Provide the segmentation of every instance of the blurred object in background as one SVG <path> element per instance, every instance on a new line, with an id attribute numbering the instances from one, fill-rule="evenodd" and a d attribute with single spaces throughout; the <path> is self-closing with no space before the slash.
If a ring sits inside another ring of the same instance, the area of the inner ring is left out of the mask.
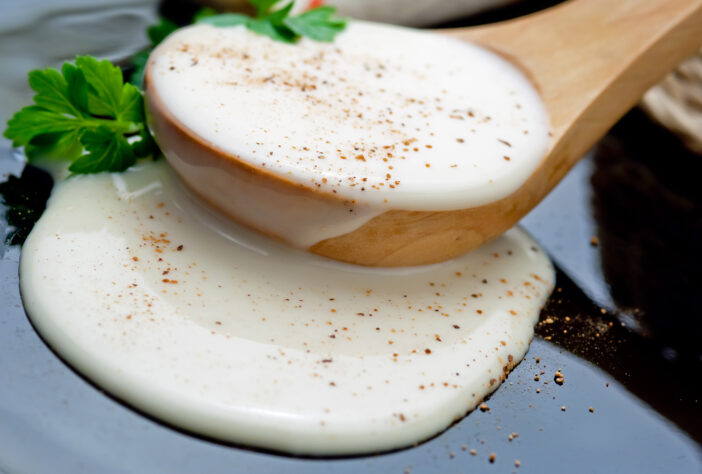
<path id="1" fill-rule="evenodd" d="M 646 335 L 669 347 L 669 354 L 688 360 L 702 361 L 702 350 L 699 345 L 702 334 L 702 320 L 698 302 L 702 280 L 702 189 L 699 185 L 699 177 L 702 173 L 702 50 L 646 93 L 640 105 L 642 110 L 634 110 L 622 119 L 599 145 L 595 157 L 595 171 L 592 177 L 595 214 L 601 248 L 602 269 L 616 304 L 635 318 L 638 325 Z"/>
<path id="2" fill-rule="evenodd" d="M 597 226 L 603 274 L 611 289 L 611 295 L 620 309 L 634 317 L 643 334 L 672 349 L 668 354 L 690 361 L 702 361 L 702 346 L 698 343 L 702 337 L 702 321 L 699 298 L 702 281 L 702 190 L 698 178 L 702 173 L 702 156 L 691 152 L 676 135 L 654 122 L 640 110 L 634 110 L 622 119 L 598 147 L 595 156 L 595 170 L 592 176 L 594 213 Z"/>
<path id="3" fill-rule="evenodd" d="M 321 4 L 336 6 L 340 14 L 362 19 L 412 26 L 426 26 L 463 17 L 518 1 L 516 0 L 303 0 L 296 3 L 306 3 L 310 6 L 317 6 Z"/>
<path id="4" fill-rule="evenodd" d="M 119 60 L 133 54 L 147 44 L 146 31 L 147 26 L 156 22 L 158 0 L 2 0 L 2 12 L 0 18 L 0 82 L 0 123 L 4 124 L 13 112 L 24 106 L 31 95 L 27 82 L 27 72 L 34 69 L 59 66 L 62 62 L 74 59 L 76 55 L 87 54 L 112 60 Z"/>
<path id="5" fill-rule="evenodd" d="M 295 11 L 299 12 L 307 9 L 325 5 L 335 6 L 340 15 L 361 19 L 411 26 L 425 26 L 453 20 L 521 0 L 295 0 Z M 244 0 L 197 0 L 201 3 L 217 9 L 240 11 L 248 6 L 248 2 Z"/>
<path id="6" fill-rule="evenodd" d="M 194 0 L 198 3 L 222 11 L 235 11 L 240 12 L 253 13 L 254 10 L 248 0 Z M 307 3 L 300 0 L 295 0 L 296 8 L 301 9 L 301 5 Z"/>
<path id="7" fill-rule="evenodd" d="M 694 152 L 702 155 L 702 51 L 679 66 L 677 70 L 670 74 L 659 84 L 647 92 L 642 102 L 643 109 L 659 123 L 680 136 L 686 145 Z"/>

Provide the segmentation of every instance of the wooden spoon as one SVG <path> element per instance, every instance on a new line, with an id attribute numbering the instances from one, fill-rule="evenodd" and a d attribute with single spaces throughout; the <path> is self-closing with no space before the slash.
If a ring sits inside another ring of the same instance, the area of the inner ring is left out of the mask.
<path id="1" fill-rule="evenodd" d="M 695 52 L 702 44 L 702 0 L 572 0 L 545 11 L 514 20 L 487 26 L 437 31 L 483 45 L 497 52 L 522 69 L 537 87 L 549 113 L 552 125 L 553 141 L 547 155 L 528 181 L 515 193 L 499 201 L 480 207 L 456 211 L 438 212 L 391 211 L 375 218 L 354 232 L 318 243 L 310 250 L 315 253 L 354 263 L 391 266 L 430 263 L 452 258 L 481 245 L 512 227 L 547 195 L 589 148 L 601 138 L 614 123 L 640 99 L 644 92 L 681 61 Z"/>
<path id="2" fill-rule="evenodd" d="M 374 266 L 401 266 L 433 263 L 449 259 L 471 250 L 496 237 L 513 226 L 545 197 L 592 145 L 663 76 L 702 45 L 702 0 L 571 0 L 548 10 L 514 20 L 487 26 L 436 31 L 480 44 L 507 58 L 527 75 L 540 93 L 551 119 L 553 138 L 552 145 L 540 165 L 520 188 L 510 196 L 487 205 L 463 210 L 432 212 L 427 211 L 393 210 L 379 215 L 352 232 L 317 243 L 307 250 L 320 255 L 355 264 Z M 280 195 L 302 196 L 306 199 L 332 199 L 248 167 L 234 157 L 224 157 L 175 124 L 167 115 L 155 94 L 148 94 L 149 106 L 160 143 L 196 156 L 248 185 L 255 184 Z M 206 197 L 206 183 L 199 183 L 179 170 L 187 183 Z M 145 87 L 149 89 L 148 69 Z"/>

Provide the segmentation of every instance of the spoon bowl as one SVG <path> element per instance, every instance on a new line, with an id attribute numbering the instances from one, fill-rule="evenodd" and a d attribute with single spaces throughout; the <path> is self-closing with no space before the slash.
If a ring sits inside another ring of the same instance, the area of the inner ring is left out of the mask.
<path id="1" fill-rule="evenodd" d="M 506 58 L 528 77 L 540 94 L 551 121 L 551 144 L 544 158 L 525 183 L 509 196 L 485 205 L 466 209 L 443 211 L 389 210 L 340 235 L 327 238 L 306 248 L 311 252 L 336 260 L 367 266 L 405 266 L 435 263 L 453 258 L 488 242 L 513 226 L 545 197 L 592 145 L 663 76 L 702 45 L 702 0 L 571 0 L 544 11 L 514 20 L 486 26 L 440 30 L 436 32 L 479 44 Z M 336 196 L 319 192 L 275 176 L 212 147 L 180 125 L 168 112 L 150 84 L 148 66 L 145 85 L 153 129 L 166 156 L 185 182 L 200 195 L 237 220 L 256 227 L 253 217 L 265 208 L 295 209 L 305 206 L 322 216 L 343 205 L 343 200 Z M 290 225 L 295 225 L 301 217 L 291 218 Z"/>

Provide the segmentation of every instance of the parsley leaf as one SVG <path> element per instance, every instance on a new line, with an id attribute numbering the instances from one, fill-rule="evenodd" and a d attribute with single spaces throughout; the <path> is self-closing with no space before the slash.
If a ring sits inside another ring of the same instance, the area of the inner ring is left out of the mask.
<path id="1" fill-rule="evenodd" d="M 256 10 L 256 16 L 259 18 L 263 18 L 269 15 L 273 6 L 281 0 L 249 0 L 249 3 L 253 5 Z"/>
<path id="2" fill-rule="evenodd" d="M 270 37 L 274 40 L 287 43 L 294 43 L 297 39 L 297 35 L 287 28 L 282 25 L 274 23 L 265 19 L 253 19 L 249 18 L 245 24 L 248 29 L 259 34 Z"/>
<path id="3" fill-rule="evenodd" d="M 129 83 L 130 83 L 138 87 L 142 87 L 146 67 L 152 48 L 147 48 L 135 54 L 131 59 L 131 72 L 129 76 Z"/>
<path id="4" fill-rule="evenodd" d="M 20 110 L 9 120 L 4 136 L 12 140 L 15 147 L 24 146 L 26 155 L 30 161 L 40 157 L 55 157 L 72 161 L 69 170 L 75 173 L 94 173 L 104 171 L 122 171 L 133 165 L 137 158 L 153 154 L 157 149 L 145 125 L 143 97 L 138 88 L 130 84 L 124 84 L 121 70 L 108 61 L 100 61 L 88 56 L 76 57 L 75 64 L 65 63 L 60 72 L 53 69 L 36 70 L 29 73 L 29 85 L 35 91 L 34 104 Z"/>
<path id="5" fill-rule="evenodd" d="M 137 87 L 141 87 L 148 58 L 152 50 L 169 35 L 179 28 L 177 24 L 170 20 L 161 17 L 160 22 L 147 28 L 147 35 L 151 43 L 149 47 L 135 54 L 131 59 L 131 66 L 133 70 L 129 78 L 129 82 Z M 205 15 L 210 14 L 211 9 L 204 8 L 195 15 Z"/>
<path id="6" fill-rule="evenodd" d="M 219 27 L 223 27 L 243 25 L 247 25 L 252 18 L 246 15 L 237 13 L 223 13 L 225 14 L 207 15 L 196 20 L 197 23 L 204 23 Z"/>
<path id="7" fill-rule="evenodd" d="M 88 110 L 93 115 L 109 117 L 117 121 L 130 122 L 144 122 L 141 92 L 134 86 L 130 84 L 123 85 L 122 71 L 107 60 L 100 61 L 88 56 L 76 57 L 76 66 L 84 73 L 88 86 Z"/>
<path id="8" fill-rule="evenodd" d="M 204 23 L 219 27 L 226 27 L 244 25 L 250 30 L 278 41 L 290 43 L 297 42 L 302 36 L 318 41 L 331 42 L 337 34 L 344 30 L 347 24 L 346 19 L 335 16 L 335 8 L 328 6 L 315 8 L 294 17 L 289 15 L 294 3 L 290 2 L 280 9 L 273 10 L 274 6 L 282 0 L 248 0 L 256 9 L 256 18 L 241 14 L 228 14 L 195 16 L 195 23 Z"/>
<path id="9" fill-rule="evenodd" d="M 307 37 L 316 41 L 327 42 L 331 42 L 337 34 L 344 30 L 347 24 L 347 19 L 335 17 L 335 8 L 327 6 L 323 6 L 308 11 L 297 16 L 285 18 L 282 23 L 299 36 Z"/>
<path id="10" fill-rule="evenodd" d="M 69 171 L 75 174 L 97 173 L 105 171 L 112 172 L 117 172 L 122 171 L 133 165 L 136 161 L 136 157 L 134 151 L 128 142 L 124 135 L 115 133 L 108 128 L 102 126 L 94 130 L 86 131 L 81 140 L 85 147 L 88 153 L 75 160 L 69 167 Z"/>
<path id="11" fill-rule="evenodd" d="M 192 23 L 195 23 L 207 17 L 217 15 L 217 11 L 212 8 L 208 7 L 204 7 L 196 11 L 192 18 Z"/>
<path id="12" fill-rule="evenodd" d="M 87 88 L 85 78 L 75 66 L 68 64 L 63 65 L 62 74 L 55 70 L 51 69 L 31 71 L 27 77 L 31 88 L 38 92 L 35 98 L 35 102 L 38 106 L 50 111 L 75 115 L 82 115 L 87 108 Z"/>
<path id="13" fill-rule="evenodd" d="M 170 20 L 165 18 L 161 18 L 158 24 L 150 26 L 147 30 L 147 34 L 153 46 L 157 45 L 165 39 L 169 35 L 178 29 L 179 27 L 177 24 Z"/>

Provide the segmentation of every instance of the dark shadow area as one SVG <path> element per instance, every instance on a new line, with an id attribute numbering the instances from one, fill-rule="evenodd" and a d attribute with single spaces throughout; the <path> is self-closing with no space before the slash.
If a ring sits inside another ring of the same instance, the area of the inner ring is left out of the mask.
<path id="1" fill-rule="evenodd" d="M 569 278 L 559 271 L 557 277 L 557 287 L 542 312 L 536 331 L 537 335 L 562 347 L 569 352 L 594 364 L 610 374 L 633 394 L 650 405 L 654 409 L 672 421 L 698 442 L 702 442 L 702 406 L 699 399 L 701 392 L 699 365 L 693 361 L 683 360 L 672 361 L 665 358 L 661 346 L 656 341 L 633 332 L 620 323 L 615 316 L 604 312 L 592 303 L 589 299 Z M 699 351 L 698 343 L 690 348 Z"/>
<path id="2" fill-rule="evenodd" d="M 474 26 L 488 24 L 512 19 L 537 12 L 564 2 L 561 0 L 526 0 L 499 8 L 474 15 L 468 18 L 434 25 L 437 28 L 448 28 Z"/>
<path id="3" fill-rule="evenodd" d="M 7 235 L 3 237 L 9 245 L 21 245 L 26 239 L 34 225 L 45 209 L 54 181 L 48 173 L 31 165 L 26 165 L 20 177 L 10 175 L 6 181 L 0 183 L 0 199 L 7 208 L 4 217 L 11 228 Z"/>
<path id="4" fill-rule="evenodd" d="M 444 28 L 479 25 L 503 21 L 533 13 L 553 6 L 563 2 L 563 0 L 523 0 L 518 2 L 470 16 L 470 17 L 430 26 Z M 191 0 L 163 0 L 159 7 L 159 14 L 164 17 L 169 19 L 179 25 L 186 25 L 190 23 L 193 16 L 202 6 Z"/>
<path id="5" fill-rule="evenodd" d="M 192 23 L 192 19 L 196 12 L 203 8 L 202 4 L 198 4 L 191 0 L 162 0 L 158 8 L 159 15 L 172 21 L 180 26 L 185 26 Z"/>
<path id="6" fill-rule="evenodd" d="M 594 214 L 598 229 L 602 269 L 614 300 L 622 310 L 633 315 L 645 335 L 668 347 L 668 358 L 678 358 L 696 365 L 698 370 L 702 361 L 702 309 L 699 298 L 702 293 L 702 189 L 698 178 L 702 175 L 702 157 L 688 151 L 672 133 L 652 122 L 640 110 L 634 110 L 622 119 L 600 145 L 595 156 L 595 170 L 592 177 Z"/>

